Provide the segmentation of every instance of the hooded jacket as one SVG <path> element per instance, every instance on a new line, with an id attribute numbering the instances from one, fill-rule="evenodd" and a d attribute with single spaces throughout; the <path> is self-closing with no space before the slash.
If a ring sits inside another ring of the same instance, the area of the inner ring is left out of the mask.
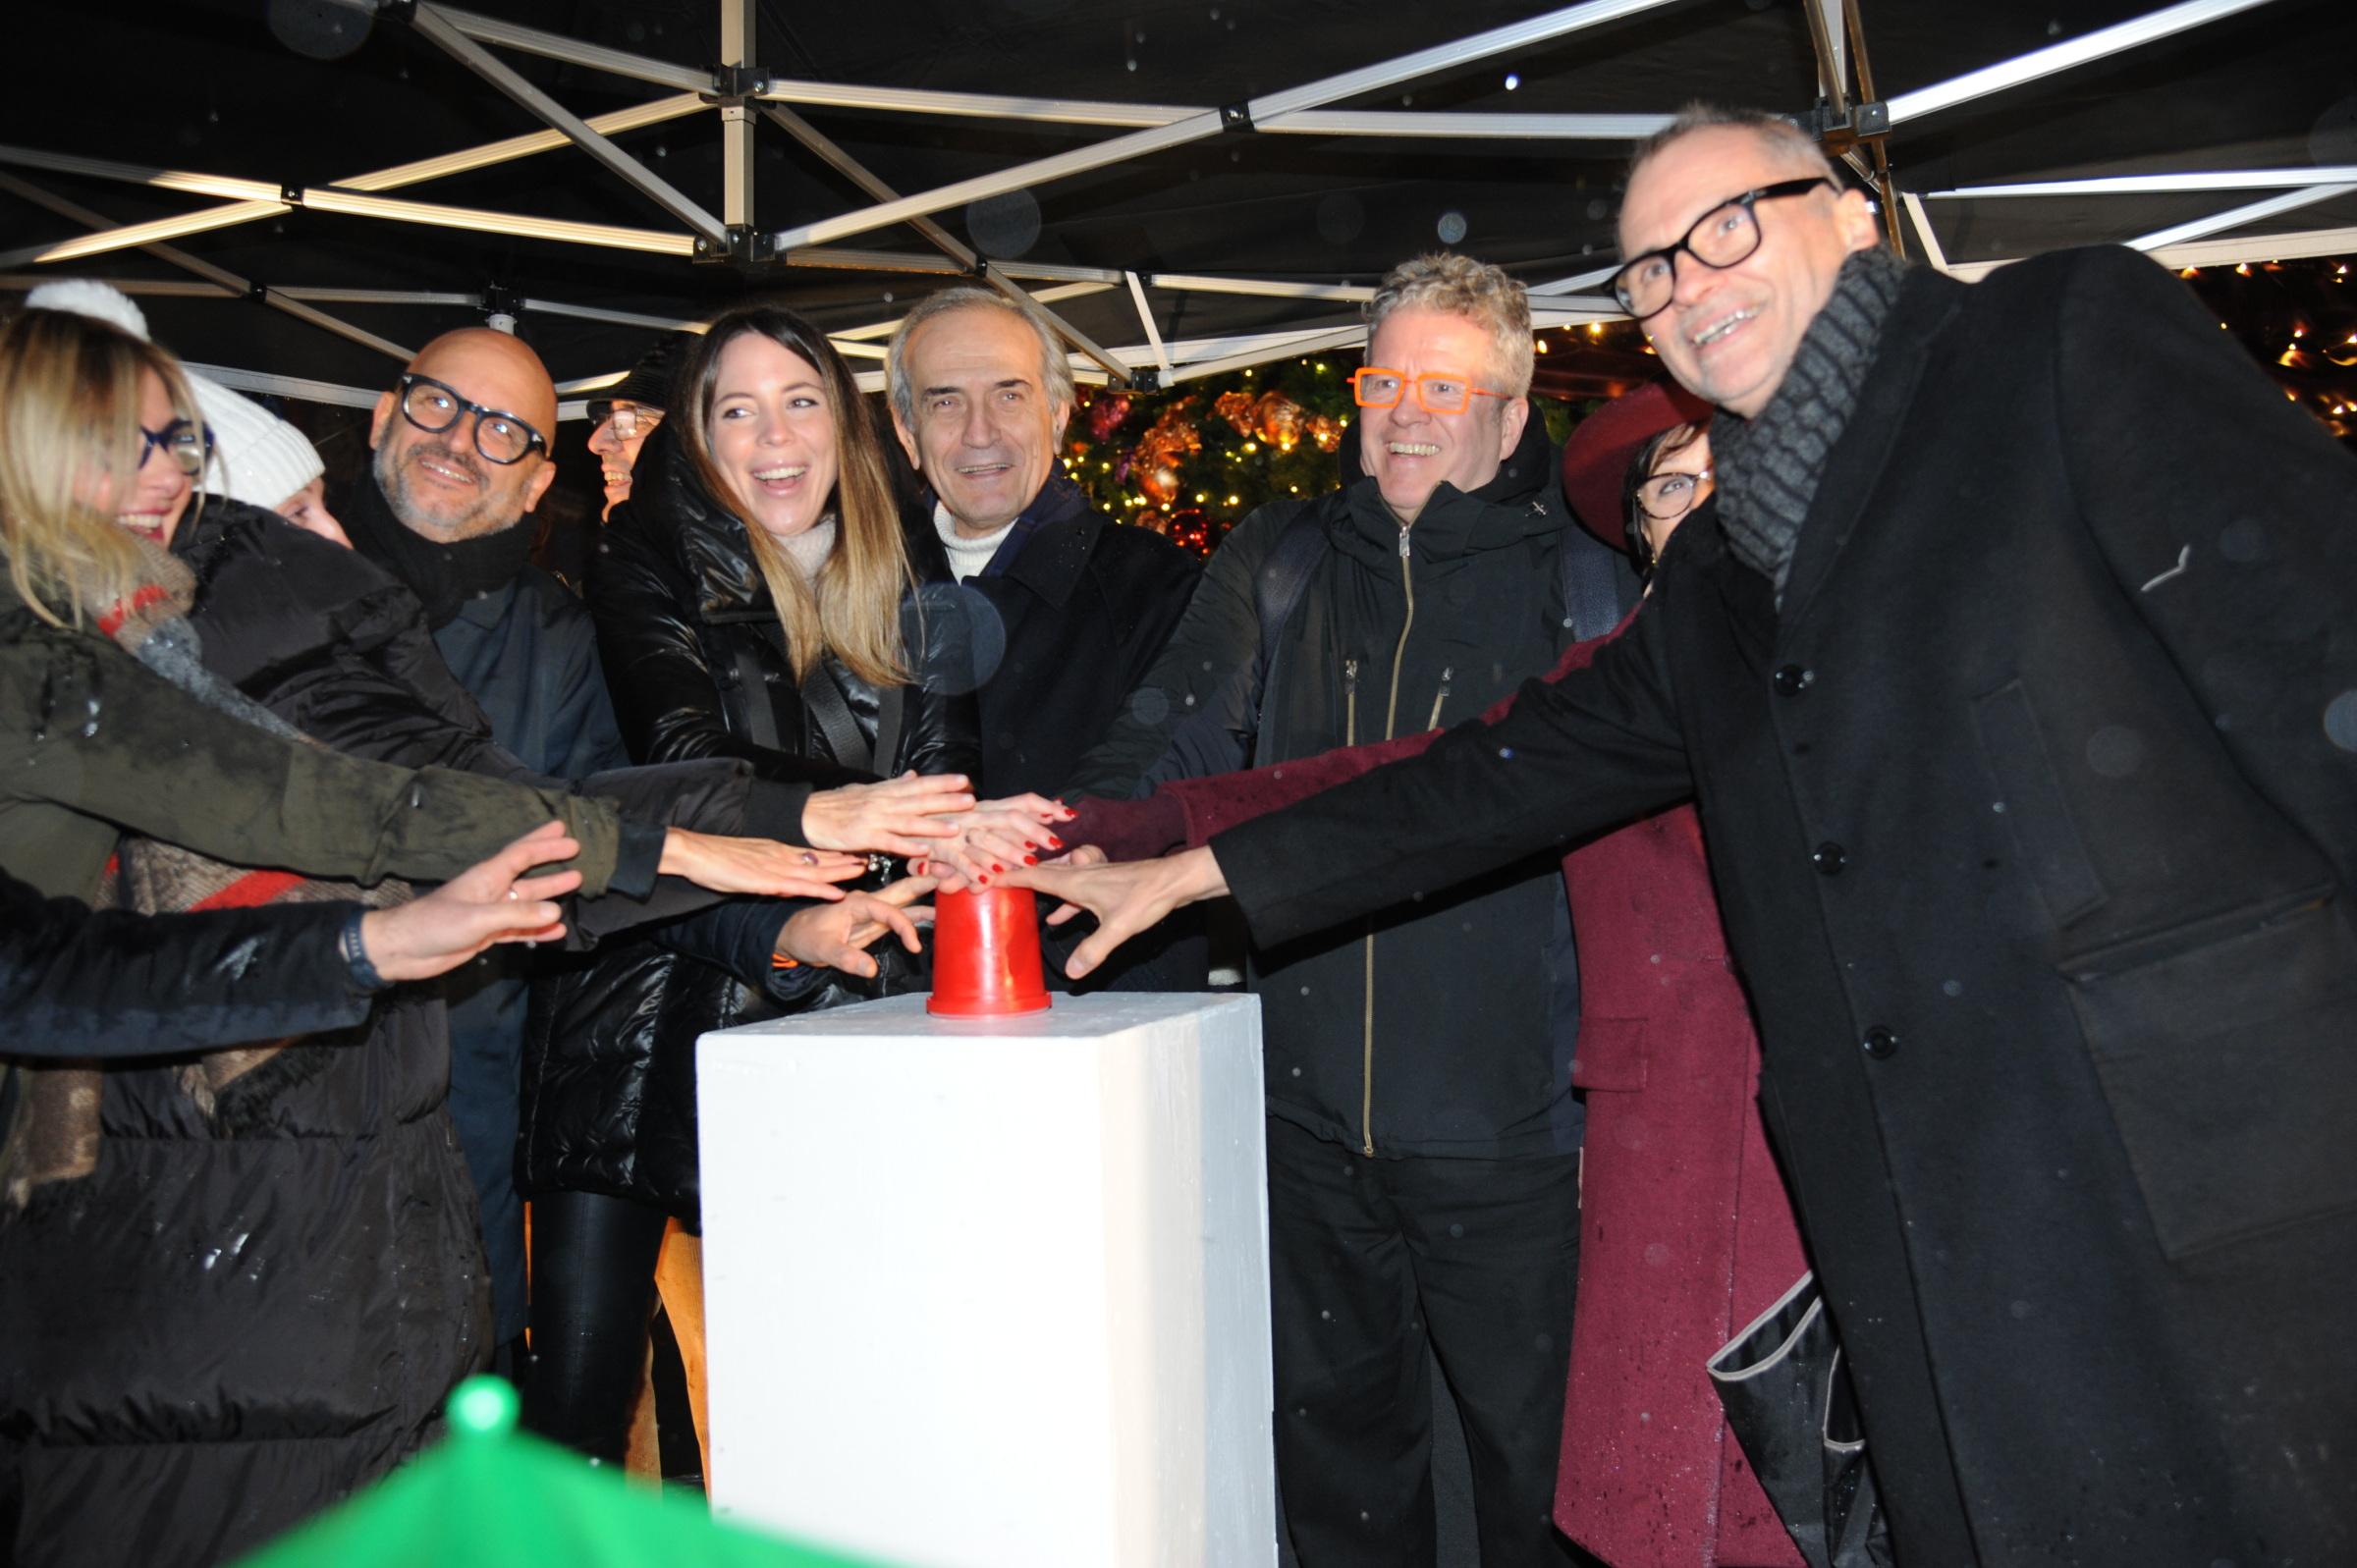
<path id="1" fill-rule="evenodd" d="M 901 690 L 898 743 L 869 769 L 839 759 L 794 679 L 774 603 L 751 554 L 744 524 L 704 490 L 666 423 L 640 452 L 632 497 L 613 513 L 589 576 L 588 599 L 626 745 L 639 763 L 729 757 L 750 763 L 760 780 L 830 787 L 904 773 L 979 772 L 979 747 L 972 701 L 927 683 Z M 698 1199 L 693 1044 L 706 1031 L 922 984 L 885 948 L 879 983 L 798 971 L 803 989 L 787 998 L 753 989 L 704 960 L 638 944 L 581 963 L 537 988 L 526 1032 L 523 1114 L 518 1161 L 522 1191 L 597 1191 L 692 1214 Z M 829 657 L 830 672 L 866 745 L 876 745 L 887 697 Z M 938 583 L 948 576 L 936 540 L 908 531 L 920 578 Z"/>
<path id="2" fill-rule="evenodd" d="M 1270 652 L 1266 688 L 1253 700 L 1263 636 L 1254 583 L 1301 509 L 1281 503 L 1248 516 L 1215 554 L 1191 609 L 1107 742 L 1082 763 L 1074 793 L 1124 796 L 1178 765 L 1188 775 L 1214 770 L 1200 730 L 1233 737 L 1233 765 L 1274 763 L 1447 725 L 1474 714 L 1550 667 L 1574 638 L 1563 597 L 1560 550 L 1612 554 L 1569 520 L 1542 421 L 1533 418 L 1494 480 L 1471 495 L 1444 483 L 1405 530 L 1366 477 L 1306 507 L 1327 545 Z M 1253 952 L 1252 977 L 1266 1019 L 1265 1062 L 1270 1112 L 1367 1155 L 1503 1158 L 1566 1152 L 1577 1143 L 1580 1115 L 1569 1082 L 1578 990 L 1557 848 L 1432 899 L 1404 903 L 1349 927 Z"/>

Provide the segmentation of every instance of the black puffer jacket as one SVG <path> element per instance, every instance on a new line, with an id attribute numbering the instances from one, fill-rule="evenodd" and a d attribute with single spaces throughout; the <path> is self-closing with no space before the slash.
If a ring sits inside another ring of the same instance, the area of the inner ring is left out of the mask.
<path id="1" fill-rule="evenodd" d="M 901 691 L 898 744 L 869 771 L 839 760 L 792 676 L 776 612 L 741 523 L 704 491 L 664 426 L 641 452 L 633 497 L 613 514 L 589 577 L 588 597 L 625 741 L 639 763 L 725 756 L 751 761 L 760 778 L 829 786 L 902 773 L 977 773 L 980 746 L 972 702 L 920 684 Z M 519 1177 L 522 1191 L 598 1191 L 692 1214 L 698 1200 L 693 1044 L 706 1031 L 923 984 L 887 946 L 882 981 L 866 985 L 824 976 L 790 1000 L 756 992 L 705 961 L 642 946 L 604 954 L 538 988 L 527 1032 Z M 876 745 L 886 695 L 829 661 L 865 743 Z M 937 540 L 911 529 L 906 534 L 921 579 L 947 582 Z"/>

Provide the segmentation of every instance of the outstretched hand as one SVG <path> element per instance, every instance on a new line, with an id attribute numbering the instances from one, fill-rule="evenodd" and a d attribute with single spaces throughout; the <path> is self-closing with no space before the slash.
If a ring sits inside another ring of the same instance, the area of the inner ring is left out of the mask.
<path id="1" fill-rule="evenodd" d="M 1074 951 L 1065 967 L 1067 976 L 1077 981 L 1101 965 L 1123 943 L 1156 925 L 1178 907 L 1228 892 L 1226 879 L 1208 846 L 1154 860 L 1104 864 L 1021 867 L 1009 870 L 1000 880 L 1003 886 L 1028 888 L 1064 900 L 1047 918 L 1051 925 L 1064 924 L 1084 909 L 1097 917 L 1100 926 Z"/>
<path id="2" fill-rule="evenodd" d="M 877 961 L 865 949 L 889 932 L 912 954 L 920 950 L 919 929 L 933 920 L 931 907 L 912 904 L 935 890 L 934 878 L 912 877 L 896 882 L 875 892 L 853 892 L 839 902 L 798 911 L 785 922 L 774 948 L 778 954 L 798 963 L 838 969 L 860 978 L 872 978 L 878 971 Z"/>
<path id="3" fill-rule="evenodd" d="M 580 849 L 560 823 L 552 820 L 433 891 L 401 906 L 365 913 L 360 924 L 361 948 L 370 963 L 386 981 L 420 980 L 444 974 L 499 942 L 559 940 L 565 935 L 560 906 L 550 900 L 576 890 L 582 879 L 576 869 L 524 879 L 531 866 L 573 858 Z"/>
<path id="4" fill-rule="evenodd" d="M 802 833 L 820 848 L 913 857 L 926 854 L 929 840 L 957 833 L 957 817 L 976 805 L 969 782 L 963 775 L 921 776 L 912 771 L 878 784 L 846 785 L 813 793 L 802 810 Z"/>
<path id="5" fill-rule="evenodd" d="M 860 877 L 867 867 L 863 857 L 758 838 L 717 836 L 675 827 L 667 830 L 659 872 L 684 878 L 711 892 L 834 900 L 844 895 L 837 884 Z"/>
<path id="6" fill-rule="evenodd" d="M 1064 842 L 1053 830 L 1075 815 L 1059 801 L 1031 793 L 982 802 L 953 821 L 953 833 L 927 843 L 923 869 L 940 879 L 947 891 L 962 891 L 968 886 L 989 886 L 992 877 L 1025 864 L 1032 864 L 1064 849 Z"/>

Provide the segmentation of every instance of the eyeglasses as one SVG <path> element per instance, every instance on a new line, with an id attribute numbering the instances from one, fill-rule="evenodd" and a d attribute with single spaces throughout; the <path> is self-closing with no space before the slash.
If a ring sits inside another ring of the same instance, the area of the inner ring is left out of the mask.
<path id="1" fill-rule="evenodd" d="M 588 409 L 594 427 L 610 424 L 613 433 L 619 440 L 630 441 L 652 431 L 664 418 L 664 410 L 626 402 L 592 403 Z"/>
<path id="2" fill-rule="evenodd" d="M 1613 287 L 1617 299 L 1632 318 L 1644 321 L 1670 305 L 1675 289 L 1674 259 L 1680 251 L 1714 271 L 1732 266 L 1754 254 L 1762 240 L 1754 207 L 1759 201 L 1802 194 L 1821 187 L 1839 189 L 1824 177 L 1809 177 L 1772 184 L 1731 197 L 1705 213 L 1676 243 L 1633 257 L 1616 275 Z"/>
<path id="3" fill-rule="evenodd" d="M 137 468 L 143 468 L 149 456 L 160 449 L 186 475 L 194 476 L 201 472 L 214 444 L 209 428 L 184 418 L 172 420 L 160 432 L 139 427 L 142 445 Z"/>
<path id="4" fill-rule="evenodd" d="M 1387 408 L 1398 406 L 1412 384 L 1415 403 L 1427 412 L 1438 414 L 1459 413 L 1469 406 L 1472 396 L 1507 399 L 1511 396 L 1475 387 L 1463 376 L 1441 373 L 1431 373 L 1410 377 L 1397 370 L 1369 366 L 1355 370 L 1350 379 L 1355 403 L 1360 407 Z"/>
<path id="5" fill-rule="evenodd" d="M 1647 515 L 1657 520 L 1670 521 L 1680 517 L 1700 502 L 1703 486 L 1715 481 L 1715 468 L 1706 468 L 1695 473 L 1664 472 L 1647 479 L 1638 487 L 1637 496 L 1640 507 Z"/>
<path id="6" fill-rule="evenodd" d="M 475 415 L 473 438 L 476 450 L 485 460 L 503 465 L 519 462 L 536 449 L 546 452 L 549 444 L 541 433 L 517 416 L 470 402 L 443 382 L 409 372 L 398 380 L 401 412 L 411 425 L 430 434 L 449 430 L 465 413 Z"/>

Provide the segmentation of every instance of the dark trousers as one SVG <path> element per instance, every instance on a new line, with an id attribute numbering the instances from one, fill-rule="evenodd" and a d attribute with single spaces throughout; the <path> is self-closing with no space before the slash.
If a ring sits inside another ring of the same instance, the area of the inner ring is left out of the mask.
<path id="1" fill-rule="evenodd" d="M 530 1306 L 532 1363 L 523 1390 L 521 1418 L 524 1428 L 584 1454 L 618 1465 L 625 1459 L 655 1298 L 655 1271 L 669 1215 L 662 1209 L 596 1193 L 544 1193 L 532 1199 L 530 1241 L 532 1271 Z"/>
<path id="2" fill-rule="evenodd" d="M 1462 1417 L 1484 1568 L 1559 1565 L 1575 1560 L 1551 1524 L 1578 1246 L 1576 1157 L 1505 1160 L 1369 1159 L 1272 1116 L 1268 1122 L 1276 1455 L 1287 1526 L 1302 1568 L 1429 1568 L 1436 1554 L 1427 1336 Z"/>

